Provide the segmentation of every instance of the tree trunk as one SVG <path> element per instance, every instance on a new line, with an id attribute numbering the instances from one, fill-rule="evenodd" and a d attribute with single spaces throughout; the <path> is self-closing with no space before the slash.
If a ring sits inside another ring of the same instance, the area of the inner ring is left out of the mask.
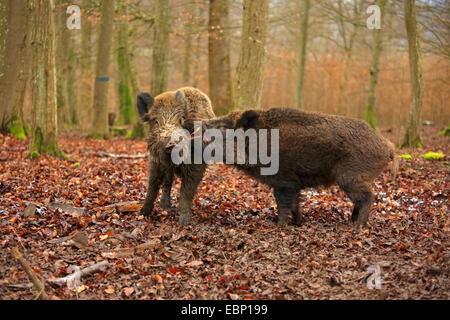
<path id="1" fill-rule="evenodd" d="M 372 128 L 376 129 L 376 123 L 374 111 L 375 104 L 376 98 L 376 92 L 378 80 L 379 72 L 379 65 L 380 57 L 382 52 L 383 44 L 383 25 L 385 9 L 386 4 L 387 0 L 379 0 L 378 3 L 380 10 L 381 17 L 380 24 L 380 29 L 376 29 L 375 41 L 375 45 L 373 55 L 372 65 L 370 71 L 370 77 L 368 93 L 368 100 L 366 112 L 365 116 L 365 120 Z"/>
<path id="2" fill-rule="evenodd" d="M 228 14 L 229 12 L 227 0 L 210 0 L 209 15 L 208 49 L 209 65 L 209 93 L 216 116 L 217 115 L 223 115 L 228 113 L 232 105 L 232 89 L 230 67 L 230 52 L 229 33 L 226 29 L 228 25 Z"/>
<path id="3" fill-rule="evenodd" d="M 118 46 L 117 51 L 117 61 L 119 77 L 118 86 L 120 117 L 120 121 L 124 124 L 129 124 L 133 123 L 134 117 L 134 108 L 131 96 L 129 75 L 130 71 L 126 60 L 129 59 L 128 52 L 129 51 L 128 44 L 128 34 L 127 9 L 122 0 L 118 0 L 119 12 L 119 20 L 117 24 L 116 41 Z"/>
<path id="4" fill-rule="evenodd" d="M 55 17 L 56 35 L 56 77 L 56 89 L 57 105 L 58 121 L 59 127 L 70 125 L 70 119 L 68 103 L 68 82 L 69 60 L 70 31 L 66 27 L 66 22 L 67 18 L 66 9 L 64 5 L 65 0 L 57 0 L 56 3 Z"/>
<path id="5" fill-rule="evenodd" d="M 303 110 L 304 108 L 304 83 L 306 60 L 306 51 L 308 35 L 308 26 L 309 18 L 310 0 L 301 0 L 302 5 L 301 10 L 300 34 L 299 51 L 299 57 L 298 76 L 296 92 L 296 107 Z"/>
<path id="6" fill-rule="evenodd" d="M 25 7 L 26 18 L 27 16 L 26 25 L 26 30 L 22 39 L 21 49 L 18 53 L 19 57 L 19 69 L 14 97 L 13 108 L 13 113 L 9 129 L 12 134 L 20 139 L 25 139 L 30 133 L 30 129 L 24 117 L 23 111 L 26 93 L 30 76 L 31 66 L 31 52 L 30 47 L 31 45 L 30 40 L 31 30 L 32 26 L 30 22 L 31 17 Z"/>
<path id="7" fill-rule="evenodd" d="M 5 41 L 2 50 L 3 57 L 0 68 L 0 95 L 2 102 L 0 105 L 0 132 L 5 133 L 9 132 L 9 126 L 13 116 L 17 77 L 18 77 L 22 45 L 26 29 L 26 1 L 8 0 L 6 3 L 6 26 L 2 21 L 1 40 Z M 2 7 L 5 7 L 5 1 L 3 1 Z"/>
<path id="8" fill-rule="evenodd" d="M 136 99 L 138 94 L 140 90 L 139 80 L 134 58 L 133 50 L 129 50 L 126 61 L 129 72 L 129 79 L 131 88 L 131 92 L 132 104 L 135 109 L 134 110 L 136 116 L 137 107 Z M 141 138 L 145 136 L 145 129 L 140 117 L 135 116 L 134 121 L 133 127 L 130 136 L 137 138 Z"/>
<path id="9" fill-rule="evenodd" d="M 8 26 L 7 17 L 7 5 L 6 1 L 0 1 L 0 70 L 3 70 L 4 55 L 5 51 L 6 43 L 7 30 Z M 0 79 L 2 79 L 1 76 L 0 74 Z"/>
<path id="10" fill-rule="evenodd" d="M 415 1 L 404 1 L 404 8 L 405 24 L 407 33 L 409 53 L 410 76 L 411 94 L 411 101 L 408 119 L 408 123 L 404 138 L 401 147 L 419 147 L 422 145 L 420 133 L 422 108 L 423 104 L 423 80 L 421 68 L 421 58 L 419 36 L 417 32 L 416 11 Z"/>
<path id="11" fill-rule="evenodd" d="M 151 93 L 155 96 L 163 92 L 167 91 L 168 77 L 168 65 L 170 46 L 170 23 L 171 25 L 170 16 L 170 1 L 166 0 L 156 0 L 155 10 L 156 14 L 156 18 L 154 30 L 152 62 L 151 79 Z"/>
<path id="12" fill-rule="evenodd" d="M 35 158 L 44 153 L 56 156 L 64 156 L 58 147 L 57 134 L 56 86 L 55 63 L 55 52 L 54 45 L 55 39 L 53 13 L 53 1 L 29 0 L 29 6 L 30 14 L 32 18 L 31 43 L 32 49 L 32 65 L 31 82 L 32 92 L 31 96 L 32 106 L 32 120 L 29 157 Z"/>
<path id="13" fill-rule="evenodd" d="M 92 105 L 93 85 L 92 80 L 93 76 L 92 67 L 92 59 L 91 55 L 92 49 L 92 25 L 91 21 L 92 17 L 89 15 L 90 7 L 90 0 L 83 0 L 82 5 L 83 15 L 84 19 L 82 20 L 81 31 L 81 43 L 80 66 L 81 68 L 79 86 L 79 111 L 87 114 L 90 120 L 92 117 Z"/>
<path id="14" fill-rule="evenodd" d="M 184 31 L 184 47 L 183 66 L 182 75 L 183 85 L 188 86 L 192 86 L 191 72 L 192 50 L 192 41 L 193 25 L 194 21 L 193 19 L 195 15 L 195 4 L 188 4 L 186 9 L 187 17 L 183 27 Z"/>
<path id="15" fill-rule="evenodd" d="M 101 21 L 99 31 L 97 56 L 96 63 L 96 74 L 94 92 L 94 120 L 91 129 L 91 136 L 95 138 L 109 138 L 108 117 L 108 105 L 109 73 L 111 54 L 113 27 L 114 9 L 114 0 L 102 0 Z"/>
<path id="16" fill-rule="evenodd" d="M 267 31 L 268 9 L 268 0 L 243 0 L 243 21 L 241 37 L 241 46 L 237 69 L 235 87 L 234 93 L 235 97 L 234 108 L 240 109 L 253 108 L 259 108 L 260 106 L 264 77 L 265 47 Z"/>

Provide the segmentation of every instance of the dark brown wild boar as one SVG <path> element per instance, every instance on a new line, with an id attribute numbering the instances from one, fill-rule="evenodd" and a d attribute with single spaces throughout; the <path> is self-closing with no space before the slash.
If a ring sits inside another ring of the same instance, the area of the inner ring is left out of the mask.
<path id="1" fill-rule="evenodd" d="M 255 129 L 257 133 L 266 128 L 270 136 L 270 129 L 279 129 L 279 165 L 278 172 L 272 175 L 262 175 L 260 170 L 263 165 L 259 161 L 255 164 L 249 164 L 249 143 L 245 147 L 245 164 L 233 164 L 260 181 L 274 188 L 274 194 L 279 212 L 278 225 L 287 224 L 292 213 L 296 225 L 303 220 L 299 210 L 298 198 L 301 190 L 308 187 L 328 186 L 336 182 L 354 204 L 352 219 L 356 226 L 366 225 L 373 200 L 371 185 L 374 179 L 378 176 L 391 160 L 393 160 L 393 176 L 395 176 L 397 165 L 394 146 L 380 134 L 364 122 L 360 120 L 338 116 L 307 112 L 286 108 L 276 108 L 267 110 L 252 110 L 232 112 L 228 115 L 212 119 L 205 122 L 205 129 L 219 129 L 225 138 L 226 129 Z M 267 137 L 268 149 L 276 150 L 270 144 L 271 138 Z"/>
<path id="2" fill-rule="evenodd" d="M 175 165 L 171 160 L 170 153 L 174 145 L 171 140 L 172 134 L 175 130 L 184 128 L 192 131 L 193 127 L 188 127 L 193 121 L 214 118 L 214 114 L 210 100 L 204 93 L 197 89 L 188 87 L 163 93 L 153 98 L 149 93 L 140 93 L 137 98 L 137 107 L 142 120 L 149 123 L 150 128 L 147 140 L 149 154 L 148 165 L 148 186 L 147 195 L 141 213 L 146 216 L 151 216 L 154 206 L 154 202 L 162 185 L 162 194 L 160 200 L 160 206 L 165 209 L 170 208 L 170 192 L 175 174 L 182 179 L 179 206 L 180 215 L 179 224 L 184 225 L 189 224 L 192 201 L 206 168 L 206 164 L 185 164 Z"/>

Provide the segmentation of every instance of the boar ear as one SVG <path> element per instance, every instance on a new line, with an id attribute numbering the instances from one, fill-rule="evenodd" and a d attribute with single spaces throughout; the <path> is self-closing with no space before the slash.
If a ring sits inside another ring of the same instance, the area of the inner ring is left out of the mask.
<path id="1" fill-rule="evenodd" d="M 260 112 L 255 110 L 249 110 L 244 112 L 241 116 L 236 122 L 236 128 L 238 128 L 242 127 L 245 129 L 252 128 L 256 126 L 258 119 L 260 115 Z"/>
<path id="2" fill-rule="evenodd" d="M 178 101 L 183 101 L 184 99 L 184 93 L 183 95 L 182 91 L 178 90 L 175 95 L 175 99 Z"/>
<path id="3" fill-rule="evenodd" d="M 153 105 L 154 101 L 154 99 L 150 94 L 146 93 L 139 93 L 137 97 L 137 105 L 138 111 L 140 116 L 143 121 L 148 121 L 148 116 L 147 114 L 149 110 Z"/>

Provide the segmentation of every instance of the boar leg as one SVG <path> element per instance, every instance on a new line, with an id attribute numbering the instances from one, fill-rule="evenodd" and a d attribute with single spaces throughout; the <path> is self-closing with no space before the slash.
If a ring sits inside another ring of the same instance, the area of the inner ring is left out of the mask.
<path id="1" fill-rule="evenodd" d="M 148 185 L 146 198 L 143 206 L 140 211 L 144 216 L 149 216 L 152 214 L 154 206 L 154 202 L 156 198 L 164 176 L 156 166 L 155 166 L 151 168 L 150 167 L 149 172 Z"/>
<path id="2" fill-rule="evenodd" d="M 369 215 L 371 206 L 373 201 L 373 195 L 368 184 L 364 182 L 360 182 L 356 179 L 346 179 L 348 183 L 343 184 L 339 183 L 341 187 L 354 204 L 354 206 L 351 219 L 355 224 L 356 227 L 365 226 L 368 220 Z"/>
<path id="3" fill-rule="evenodd" d="M 293 203 L 297 201 L 296 195 L 298 191 L 294 188 L 288 187 L 282 186 L 284 187 L 274 187 L 274 194 L 277 204 L 279 216 L 278 214 L 278 220 L 277 224 L 280 226 L 285 225 L 289 222 L 292 209 Z"/>
<path id="4" fill-rule="evenodd" d="M 204 165 L 191 165 L 192 167 L 188 170 L 183 170 L 181 176 L 182 180 L 180 192 L 179 211 L 180 211 L 179 224 L 182 226 L 190 224 L 192 202 L 198 186 L 203 176 L 206 166 Z"/>
<path id="5" fill-rule="evenodd" d="M 293 223 L 298 226 L 302 224 L 305 220 L 305 219 L 302 214 L 299 210 L 300 209 L 299 205 L 300 199 L 303 200 L 303 198 L 301 192 L 298 192 L 297 196 L 293 199 L 292 207 Z"/>
<path id="6" fill-rule="evenodd" d="M 162 193 L 160 199 L 160 207 L 165 210 L 169 210 L 171 207 L 171 201 L 170 194 L 174 177 L 174 175 L 172 171 L 171 171 L 165 175 L 162 186 Z"/>

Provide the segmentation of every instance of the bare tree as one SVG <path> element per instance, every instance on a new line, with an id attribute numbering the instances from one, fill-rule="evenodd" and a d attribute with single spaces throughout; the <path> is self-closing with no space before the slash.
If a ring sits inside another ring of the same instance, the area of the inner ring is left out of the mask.
<path id="1" fill-rule="evenodd" d="M 0 67 L 0 95 L 2 102 L 0 105 L 0 132 L 6 133 L 10 131 L 9 126 L 13 118 L 14 108 L 14 104 L 16 89 L 16 83 L 19 72 L 20 60 L 23 42 L 26 29 L 26 1 L 7 0 L 5 7 L 5 1 L 2 1 L 2 22 L 0 33 L 0 41 L 3 41 L 1 53 L 3 56 Z M 6 15 L 6 24 L 5 22 Z"/>
<path id="2" fill-rule="evenodd" d="M 299 43 L 298 76 L 296 92 L 296 107 L 300 109 L 304 109 L 304 93 L 303 95 L 304 87 L 305 70 L 306 62 L 306 51 L 308 36 L 308 24 L 309 20 L 310 0 L 301 0 L 300 25 L 300 39 Z"/>
<path id="3" fill-rule="evenodd" d="M 99 31 L 97 56 L 96 65 L 96 75 L 94 93 L 94 120 L 91 127 L 91 136 L 95 138 L 105 138 L 109 136 L 108 119 L 108 103 L 109 73 L 111 53 L 113 29 L 114 7 L 114 0 L 102 0 L 101 23 Z"/>
<path id="4" fill-rule="evenodd" d="M 265 56 L 265 48 L 267 32 L 268 8 L 268 0 L 243 0 L 243 20 L 241 36 L 241 45 L 239 58 L 237 68 L 234 95 L 235 95 L 234 108 L 238 109 L 255 108 L 260 107 L 263 84 Z"/>
<path id="5" fill-rule="evenodd" d="M 155 16 L 156 16 L 154 30 L 154 32 L 152 62 L 151 79 L 151 89 L 152 95 L 157 95 L 163 92 L 167 91 L 168 77 L 168 67 L 170 48 L 170 1 L 166 0 L 156 0 L 155 7 Z"/>
<path id="6" fill-rule="evenodd" d="M 28 7 L 32 18 L 31 39 L 31 88 L 32 116 L 31 133 L 29 151 L 29 156 L 34 159 L 43 153 L 56 156 L 64 156 L 64 154 L 59 150 L 58 141 L 56 98 L 55 50 L 54 45 L 55 40 L 53 12 L 54 7 L 53 0 L 48 1 L 38 0 L 28 0 Z"/>
<path id="7" fill-rule="evenodd" d="M 368 93 L 368 98 L 366 111 L 365 118 L 366 122 L 373 128 L 376 129 L 376 124 L 374 110 L 376 98 L 376 92 L 378 80 L 379 72 L 379 68 L 380 58 L 383 46 L 383 24 L 386 4 L 387 0 L 380 0 L 377 2 L 380 9 L 380 28 L 376 30 L 375 41 L 375 45 L 373 51 L 372 65 L 370 71 L 370 77 Z"/>
<path id="8" fill-rule="evenodd" d="M 419 35 L 417 31 L 416 10 L 415 1 L 404 1 L 404 9 L 405 23 L 407 34 L 409 59 L 410 73 L 411 101 L 408 118 L 408 123 L 401 147 L 418 147 L 422 145 L 420 132 L 421 124 L 421 118 L 423 103 L 423 82 L 421 66 L 421 59 Z"/>
<path id="9" fill-rule="evenodd" d="M 230 50 L 229 35 L 227 30 L 229 9 L 227 0 L 209 0 L 209 6 L 208 52 L 209 64 L 208 72 L 209 76 L 209 91 L 215 114 L 220 115 L 226 114 L 232 105 L 232 89 L 230 67 Z"/>

